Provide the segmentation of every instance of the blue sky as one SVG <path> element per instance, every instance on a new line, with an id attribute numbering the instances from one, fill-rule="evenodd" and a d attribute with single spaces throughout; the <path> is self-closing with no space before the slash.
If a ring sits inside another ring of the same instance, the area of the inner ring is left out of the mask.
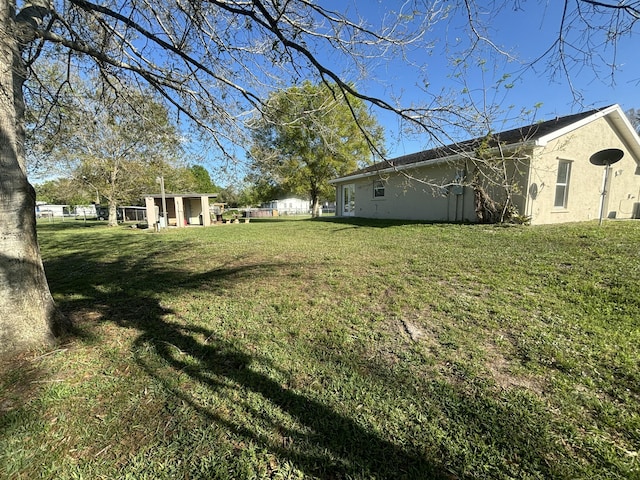
<path id="1" fill-rule="evenodd" d="M 571 67 L 569 80 L 562 72 L 555 72 L 545 59 L 526 70 L 525 66 L 543 54 L 552 44 L 559 32 L 563 2 L 555 1 L 547 2 L 520 1 L 523 10 L 503 9 L 496 15 L 480 15 L 480 21 L 486 25 L 488 34 L 496 45 L 518 59 L 509 61 L 499 55 L 474 58 L 465 74 L 467 88 L 472 90 L 476 101 L 486 96 L 489 102 L 498 103 L 504 112 L 496 118 L 494 129 L 499 130 L 527 122 L 520 116 L 520 111 L 535 109 L 535 120 L 542 120 L 618 103 L 623 109 L 640 108 L 640 67 L 637 61 L 638 35 L 619 38 L 616 52 L 606 46 L 591 53 L 599 53 L 593 65 L 576 64 Z M 413 52 L 412 60 L 424 67 L 429 83 L 429 90 L 425 93 L 412 70 L 399 61 L 377 66 L 370 80 L 358 84 L 363 91 L 377 95 L 402 94 L 403 104 L 423 100 L 429 91 L 438 92 L 445 89 L 460 93 L 465 86 L 460 78 L 451 78 L 454 69 L 444 52 L 458 41 L 462 46 L 466 37 L 462 29 L 464 19 L 459 17 L 446 25 L 441 25 L 427 35 L 438 40 L 433 52 Z M 414 152 L 429 147 L 426 139 L 416 138 L 397 139 L 398 122 L 391 114 L 377 115 L 388 134 L 388 151 L 391 157 Z M 373 22 L 388 9 L 397 8 L 405 2 L 392 0 L 377 2 L 373 0 L 356 0 L 349 7 Z M 568 40 L 576 41 L 580 36 L 579 25 L 569 25 Z M 506 74 L 511 76 L 495 89 L 496 82 Z M 476 65 L 479 58 L 488 58 L 482 69 Z M 615 77 L 608 65 L 615 58 Z M 605 39 L 593 35 L 592 40 L 598 44 Z M 580 97 L 574 97 L 569 81 Z M 512 83 L 511 89 L 503 86 Z"/>
<path id="2" fill-rule="evenodd" d="M 569 67 L 569 76 L 558 69 L 559 63 L 550 55 L 531 65 L 550 48 L 559 35 L 564 2 L 559 0 L 504 0 L 505 8 L 492 12 L 481 10 L 475 17 L 477 29 L 482 29 L 494 44 L 494 48 L 485 43 L 465 62 L 467 67 L 464 71 L 451 62 L 469 45 L 468 22 L 462 10 L 424 33 L 424 39 L 434 42 L 431 49 L 409 49 L 407 56 L 412 65 L 399 58 L 390 59 L 372 58 L 367 61 L 367 79 L 360 78 L 358 70 L 330 48 L 319 47 L 316 52 L 320 60 L 348 81 L 353 81 L 362 93 L 387 100 L 399 97 L 402 106 L 433 101 L 435 97 L 444 93 L 451 98 L 449 105 L 458 106 L 471 99 L 480 107 L 484 102 L 493 109 L 491 129 L 497 131 L 617 103 L 625 110 L 640 109 L 640 65 L 637 61 L 638 34 L 618 37 L 615 51 L 606 44 L 606 31 L 588 37 L 598 49 L 588 49 L 594 56 L 590 65 L 579 61 Z M 404 8 L 414 2 L 405 0 L 316 0 L 327 9 L 344 9 L 351 18 L 363 17 L 374 26 L 379 26 L 387 12 Z M 425 135 L 402 135 L 397 115 L 375 109 L 374 113 L 386 130 L 387 154 L 390 158 L 430 148 L 435 144 Z M 244 145 L 231 147 L 239 161 L 226 175 L 219 169 L 212 176 L 222 183 L 237 183 L 246 173 Z M 566 26 L 563 32 L 569 42 L 580 42 L 583 24 L 573 23 Z M 439 140 L 445 143 L 464 140 L 480 134 L 460 131 L 446 131 L 449 137 Z M 318 80 L 311 73 L 297 70 L 298 81 L 303 80 L 305 72 L 313 82 Z M 489 5 L 502 3 L 494 0 L 477 0 L 478 4 Z M 444 6 L 463 2 L 441 0 Z M 614 60 L 616 65 L 613 78 L 610 64 Z M 433 4 L 438 2 L 425 0 L 416 3 Z M 569 50 L 570 55 L 576 55 L 577 50 Z"/>

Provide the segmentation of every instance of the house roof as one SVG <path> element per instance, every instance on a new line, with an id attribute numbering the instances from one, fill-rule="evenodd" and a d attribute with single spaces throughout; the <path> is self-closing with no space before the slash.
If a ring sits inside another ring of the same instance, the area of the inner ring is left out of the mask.
<path id="1" fill-rule="evenodd" d="M 488 141 L 488 148 L 497 147 L 499 143 L 504 146 L 544 146 L 550 141 L 593 121 L 606 116 L 616 128 L 637 158 L 640 159 L 640 139 L 619 106 L 615 104 L 601 109 L 595 109 L 580 113 L 569 115 L 492 134 Z M 474 151 L 488 138 L 486 136 L 472 139 L 383 161 L 366 167 L 340 178 L 329 181 L 333 183 L 348 179 L 353 179 L 391 171 L 422 166 L 454 159 Z"/>
<path id="2" fill-rule="evenodd" d="M 278 197 L 271 200 L 272 201 L 287 201 L 294 200 L 305 201 L 309 201 L 309 199 L 307 198 L 303 198 L 299 196 L 285 196 L 281 197 Z"/>
<path id="3" fill-rule="evenodd" d="M 213 198 L 217 198 L 218 194 L 216 193 L 194 193 L 180 194 L 166 193 L 164 196 L 166 199 L 179 198 L 199 198 L 204 197 Z M 146 194 L 142 197 L 150 197 L 156 199 L 162 198 L 163 196 L 162 194 Z"/>

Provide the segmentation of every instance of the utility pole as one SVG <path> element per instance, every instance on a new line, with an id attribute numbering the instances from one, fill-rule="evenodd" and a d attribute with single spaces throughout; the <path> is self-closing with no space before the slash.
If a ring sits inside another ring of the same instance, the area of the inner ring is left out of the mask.
<path id="1" fill-rule="evenodd" d="M 167 213 L 166 204 L 166 199 L 164 183 L 164 178 L 162 174 L 161 176 L 157 177 L 156 182 L 160 184 L 161 193 L 162 201 L 162 217 L 164 220 L 164 227 L 166 228 L 168 225 Z"/>

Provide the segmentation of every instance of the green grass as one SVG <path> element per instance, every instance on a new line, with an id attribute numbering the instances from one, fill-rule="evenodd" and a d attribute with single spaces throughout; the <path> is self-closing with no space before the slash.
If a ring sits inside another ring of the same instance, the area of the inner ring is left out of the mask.
<path id="1" fill-rule="evenodd" d="M 38 478 L 399 479 L 640 478 L 640 223 L 632 221 L 537 227 L 406 224 L 324 219 L 267 221 L 153 233 L 92 223 L 40 224 L 39 236 L 51 289 L 60 308 L 74 321 L 74 332 L 56 348 L 4 361 L 0 375 L 0 478 Z"/>

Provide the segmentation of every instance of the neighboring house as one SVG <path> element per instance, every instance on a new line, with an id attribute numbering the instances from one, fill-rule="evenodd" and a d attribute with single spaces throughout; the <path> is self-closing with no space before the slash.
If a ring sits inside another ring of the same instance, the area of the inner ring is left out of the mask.
<path id="1" fill-rule="evenodd" d="M 216 198 L 218 194 L 202 194 L 193 193 L 189 194 L 145 195 L 145 199 L 146 213 L 147 221 L 150 227 L 157 225 L 164 227 L 168 226 L 181 227 L 192 225 L 211 226 L 211 219 L 209 201 L 210 198 Z M 167 220 L 162 219 L 163 209 L 163 201 L 166 205 L 166 212 Z"/>
<path id="2" fill-rule="evenodd" d="M 503 164 L 511 189 L 511 202 L 520 215 L 529 216 L 532 224 L 547 224 L 607 218 L 640 218 L 640 139 L 619 105 L 614 105 L 606 108 L 563 117 L 495 134 L 487 139 L 481 138 L 400 157 L 373 165 L 332 181 L 336 188 L 337 205 L 336 216 L 353 216 L 369 218 L 405 219 L 431 221 L 479 221 L 478 195 L 483 191 L 500 204 L 505 202 L 506 190 L 484 181 L 477 157 L 507 159 Z M 623 150 L 624 158 L 607 168 L 592 164 L 589 159 L 597 152 L 611 148 Z"/>
<path id="3" fill-rule="evenodd" d="M 97 217 L 96 207 L 95 203 L 90 205 L 79 205 L 75 207 L 75 216 L 80 217 Z"/>
<path id="4" fill-rule="evenodd" d="M 262 205 L 261 207 L 278 211 L 278 215 L 287 215 L 306 214 L 310 213 L 310 201 L 307 199 L 303 199 L 295 197 L 290 197 L 282 199 L 273 200 Z"/>
<path id="5" fill-rule="evenodd" d="M 36 216 L 37 218 L 46 217 L 63 217 L 71 215 L 71 207 L 67 205 L 49 204 L 41 202 L 37 202 L 35 209 Z"/>

